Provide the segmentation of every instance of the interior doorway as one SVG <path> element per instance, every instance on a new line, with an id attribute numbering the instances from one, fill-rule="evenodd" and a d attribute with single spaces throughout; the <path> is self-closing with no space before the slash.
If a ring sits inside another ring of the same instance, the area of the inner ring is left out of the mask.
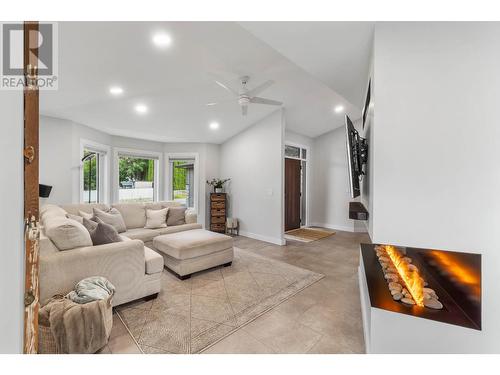
<path id="1" fill-rule="evenodd" d="M 307 225 L 307 196 L 306 192 L 307 186 L 307 165 L 308 149 L 303 146 L 290 144 L 286 144 L 285 149 L 285 232 Z"/>

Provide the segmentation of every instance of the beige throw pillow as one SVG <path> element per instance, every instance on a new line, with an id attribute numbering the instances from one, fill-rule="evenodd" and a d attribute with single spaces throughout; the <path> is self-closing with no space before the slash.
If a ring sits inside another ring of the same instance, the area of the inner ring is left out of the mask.
<path id="1" fill-rule="evenodd" d="M 74 220 L 63 217 L 57 217 L 45 221 L 45 232 L 47 236 L 56 246 L 60 250 L 70 250 L 79 247 L 92 246 L 92 241 L 88 230 L 80 223 Z"/>
<path id="2" fill-rule="evenodd" d="M 69 220 L 70 219 L 74 220 L 80 223 L 83 223 L 83 219 L 85 219 L 81 216 L 79 216 L 71 214 L 66 214 L 66 216 Z"/>
<path id="3" fill-rule="evenodd" d="M 80 217 L 87 219 L 87 220 L 91 220 L 93 218 L 94 214 L 92 213 L 87 213 L 83 211 L 79 210 L 78 212 Z"/>
<path id="4" fill-rule="evenodd" d="M 146 225 L 143 227 L 149 229 L 163 228 L 167 227 L 167 225 L 166 220 L 169 208 L 165 208 L 163 209 L 156 210 L 150 209 L 146 209 Z"/>
<path id="5" fill-rule="evenodd" d="M 167 226 L 172 226 L 181 225 L 186 223 L 185 218 L 186 207 L 170 207 L 168 211 Z"/>
<path id="6" fill-rule="evenodd" d="M 118 233 L 125 232 L 127 229 L 123 218 L 121 214 L 117 209 L 113 208 L 106 212 L 93 207 L 93 212 L 95 217 L 101 219 L 105 223 L 110 225 L 114 227 Z"/>

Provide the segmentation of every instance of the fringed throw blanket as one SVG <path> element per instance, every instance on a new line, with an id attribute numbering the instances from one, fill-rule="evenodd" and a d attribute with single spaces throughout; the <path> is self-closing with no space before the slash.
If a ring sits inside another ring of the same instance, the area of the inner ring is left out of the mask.
<path id="1" fill-rule="evenodd" d="M 49 328 L 54 338 L 57 353 L 94 353 L 107 344 L 112 326 L 112 297 L 116 288 L 104 277 L 92 277 L 83 280 L 76 284 L 75 291 L 70 292 L 66 297 L 59 295 L 53 297 L 39 312 L 39 324 Z"/>
<path id="2" fill-rule="evenodd" d="M 78 304 L 62 296 L 55 296 L 40 310 L 39 321 L 41 325 L 49 326 L 54 337 L 58 353 L 65 353 L 69 354 L 80 353 L 94 353 L 107 344 L 112 326 L 112 315 L 111 296 L 105 300 L 100 300 L 84 304 Z"/>

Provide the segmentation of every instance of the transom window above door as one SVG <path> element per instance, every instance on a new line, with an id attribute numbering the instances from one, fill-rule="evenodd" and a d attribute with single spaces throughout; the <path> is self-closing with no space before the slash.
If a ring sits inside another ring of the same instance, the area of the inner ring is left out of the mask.
<path id="1" fill-rule="evenodd" d="M 307 150 L 304 148 L 299 147 L 290 145 L 286 144 L 288 145 L 285 145 L 285 157 L 306 160 L 307 158 Z"/>

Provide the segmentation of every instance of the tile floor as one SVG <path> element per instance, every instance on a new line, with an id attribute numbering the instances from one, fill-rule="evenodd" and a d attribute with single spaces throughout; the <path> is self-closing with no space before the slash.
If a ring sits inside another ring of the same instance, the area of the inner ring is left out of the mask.
<path id="1" fill-rule="evenodd" d="M 288 241 L 286 246 L 279 246 L 241 236 L 234 239 L 236 247 L 253 251 L 258 254 L 279 260 L 324 274 L 325 278 L 300 292 L 283 303 L 207 349 L 203 353 L 364 353 L 364 346 L 358 284 L 357 277 L 357 267 L 359 260 L 359 243 L 371 241 L 366 233 L 354 233 L 338 231 L 334 236 L 308 243 Z M 108 345 L 100 353 L 142 353 L 119 318 L 115 314 L 114 324 Z"/>

